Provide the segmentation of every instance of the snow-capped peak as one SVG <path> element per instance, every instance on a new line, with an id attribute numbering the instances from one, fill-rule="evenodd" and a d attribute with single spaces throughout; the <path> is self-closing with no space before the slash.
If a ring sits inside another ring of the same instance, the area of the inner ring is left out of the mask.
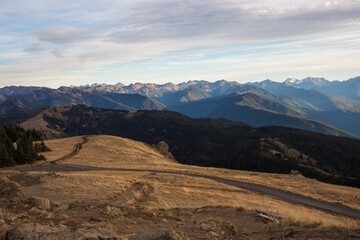
<path id="1" fill-rule="evenodd" d="M 285 80 L 284 83 L 287 84 L 285 83 L 289 84 L 293 84 L 297 85 L 302 83 L 303 81 L 304 80 L 300 80 L 295 78 L 289 78 Z"/>

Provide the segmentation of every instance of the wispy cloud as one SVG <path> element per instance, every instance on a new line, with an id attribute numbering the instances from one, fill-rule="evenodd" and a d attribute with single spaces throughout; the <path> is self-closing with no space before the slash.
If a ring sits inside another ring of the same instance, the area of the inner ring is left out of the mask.
<path id="1" fill-rule="evenodd" d="M 253 1 L 254 3 L 247 1 L 192 1 L 175 0 L 171 1 L 140 2 L 132 10 L 131 15 L 123 17 L 117 26 L 118 30 L 108 37 L 113 41 L 124 43 L 131 42 L 143 42 L 173 39 L 216 38 L 222 41 L 226 40 L 237 41 L 260 41 L 286 39 L 306 36 L 336 29 L 343 29 L 349 27 L 358 27 L 360 20 L 360 2 L 356 1 L 331 2 L 315 5 L 292 7 L 256 4 L 263 1 Z"/>
<path id="2" fill-rule="evenodd" d="M 61 26 L 63 27 L 58 27 L 43 29 L 37 32 L 36 34 L 38 37 L 39 41 L 51 43 L 56 44 L 64 44 L 71 43 L 80 42 L 91 39 L 91 38 L 95 37 L 95 33 L 94 33 L 89 30 L 82 29 L 69 26 Z"/>

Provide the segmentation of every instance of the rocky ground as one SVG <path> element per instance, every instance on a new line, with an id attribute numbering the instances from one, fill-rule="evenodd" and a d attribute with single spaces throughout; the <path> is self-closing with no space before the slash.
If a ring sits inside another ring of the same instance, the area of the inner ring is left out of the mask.
<path id="1" fill-rule="evenodd" d="M 31 196 L 25 192 L 23 188 L 39 184 L 43 176 L 54 178 L 58 176 L 54 173 L 41 173 L 34 175 L 14 171 L 1 174 L 0 181 L 0 239 L 10 240 L 15 239 L 126 239 L 134 240 L 167 239 L 360 239 L 360 230 L 349 230 L 337 228 L 322 228 L 315 224 L 309 225 L 297 222 L 284 222 L 280 224 L 269 222 L 251 211 L 245 211 L 241 208 L 225 207 L 221 206 L 215 207 L 162 209 L 148 209 L 143 203 L 149 200 L 152 196 L 152 186 L 145 183 L 134 183 L 132 187 L 137 195 L 131 196 L 132 201 L 128 201 L 130 193 L 99 200 L 74 200 L 69 203 L 61 203 L 61 195 L 56 204 L 48 199 Z"/>

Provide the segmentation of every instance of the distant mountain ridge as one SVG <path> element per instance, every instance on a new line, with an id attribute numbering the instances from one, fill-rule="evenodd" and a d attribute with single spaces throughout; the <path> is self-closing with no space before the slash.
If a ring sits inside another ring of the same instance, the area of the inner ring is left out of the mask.
<path id="1" fill-rule="evenodd" d="M 109 109 L 116 109 L 132 111 L 141 110 L 158 110 L 167 109 L 180 112 L 192 117 L 226 118 L 235 121 L 241 121 L 256 126 L 265 126 L 272 125 L 294 127 L 329 134 L 344 136 L 360 135 L 360 107 L 360 101 L 345 96 L 324 91 L 335 84 L 343 86 L 355 85 L 360 81 L 360 77 L 341 82 L 331 82 L 323 78 L 308 78 L 302 79 L 288 79 L 281 83 L 268 80 L 255 83 L 242 84 L 232 81 L 221 80 L 214 82 L 210 82 L 203 80 L 190 81 L 177 84 L 169 83 L 164 84 L 144 83 L 137 83 L 126 85 L 119 83 L 114 85 L 102 84 L 95 84 L 80 86 L 61 87 L 57 89 L 34 87 L 7 87 L 0 89 L 0 114 L 15 114 L 33 112 L 45 105 L 62 106 L 69 106 L 80 104 Z M 336 87 L 339 91 L 346 88 Z"/>
<path id="2" fill-rule="evenodd" d="M 292 106 L 281 101 L 252 92 L 235 93 L 230 94 L 225 97 L 217 99 L 212 98 L 194 102 L 190 102 L 171 108 L 173 110 L 192 117 L 201 118 L 207 117 L 212 118 L 223 118 L 246 123 L 256 127 L 265 126 L 285 126 L 307 130 L 325 134 L 329 134 L 337 136 L 345 136 L 350 137 L 350 134 L 318 121 L 310 120 L 305 118 L 307 113 L 300 109 Z"/>
<path id="3" fill-rule="evenodd" d="M 298 80 L 300 79 L 288 79 L 283 82 L 286 84 L 299 87 L 310 90 L 317 90 L 334 94 L 340 95 L 357 100 L 360 100 L 360 76 L 353 78 L 343 81 L 330 81 L 323 78 L 316 78 L 308 77 L 304 79 Z"/>
<path id="4" fill-rule="evenodd" d="M 96 107 L 116 109 L 127 110 L 133 111 L 142 109 L 153 110 L 160 110 L 165 108 L 164 105 L 148 97 L 135 94 L 126 94 L 95 91 L 84 91 L 80 89 L 67 87 L 62 87 L 58 89 L 42 88 L 38 88 L 32 91 L 20 91 L 25 93 L 16 95 L 6 96 L 4 101 L 0 105 L 0 113 L 5 114 L 15 114 L 32 112 L 37 110 L 46 105 L 57 106 L 70 106 L 78 104 L 83 104 Z"/>
<path id="5" fill-rule="evenodd" d="M 5 86 L 7 87 L 0 88 L 0 95 L 11 96 L 19 95 L 28 93 L 29 92 L 41 89 L 44 87 L 28 86 Z"/>
<path id="6" fill-rule="evenodd" d="M 276 94 L 285 94 L 294 98 L 305 101 L 319 109 L 319 111 L 309 111 L 305 117 L 311 119 L 323 122 L 343 130 L 354 134 L 360 136 L 360 118 L 360 101 L 340 95 L 313 89 L 306 89 L 299 86 L 301 83 L 298 83 L 294 80 L 281 83 L 268 80 L 260 82 L 252 83 L 254 85 L 261 88 Z M 360 77 L 357 81 L 355 78 L 340 83 L 347 84 L 349 82 L 360 81 Z M 328 83 L 329 81 L 322 79 L 317 79 L 317 83 Z M 302 83 L 312 81 L 316 78 L 306 78 Z"/>

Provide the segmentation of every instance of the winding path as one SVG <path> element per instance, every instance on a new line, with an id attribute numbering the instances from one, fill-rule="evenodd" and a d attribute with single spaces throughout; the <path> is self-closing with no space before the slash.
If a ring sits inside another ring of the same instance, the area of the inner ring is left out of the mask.
<path id="1" fill-rule="evenodd" d="M 88 136 L 84 136 L 81 143 L 76 143 L 72 150 L 72 151 L 64 156 L 52 161 L 49 162 L 52 164 L 57 164 L 57 162 L 68 159 L 75 156 L 79 153 L 82 148 L 82 145 L 88 142 L 89 139 Z"/>
<path id="2" fill-rule="evenodd" d="M 360 211 L 355 209 L 319 200 L 293 193 L 257 184 L 215 177 L 203 175 L 180 172 L 166 171 L 142 169 L 124 169 L 104 168 L 87 166 L 70 164 L 58 164 L 57 162 L 74 156 L 78 154 L 82 148 L 82 145 L 88 142 L 88 137 L 84 137 L 83 142 L 75 145 L 73 150 L 68 154 L 60 158 L 50 162 L 51 164 L 30 165 L 7 169 L 0 169 L 0 171 L 17 170 L 24 172 L 36 171 L 55 172 L 82 171 L 112 171 L 135 172 L 144 172 L 159 173 L 174 174 L 207 179 L 232 186 L 257 192 L 263 194 L 285 201 L 302 205 L 335 214 L 353 218 L 360 219 Z"/>

